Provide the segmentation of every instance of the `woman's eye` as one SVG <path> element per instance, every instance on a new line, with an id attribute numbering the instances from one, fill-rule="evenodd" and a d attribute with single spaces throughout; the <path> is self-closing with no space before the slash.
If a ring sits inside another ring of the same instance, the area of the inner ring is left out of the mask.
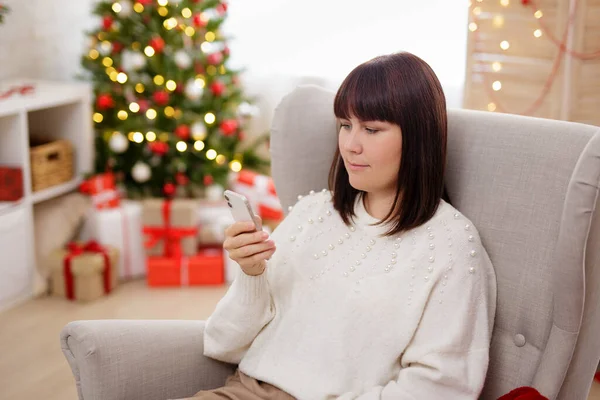
<path id="1" fill-rule="evenodd" d="M 341 124 L 341 128 L 344 129 L 350 129 L 350 125 L 348 124 Z"/>
<path id="2" fill-rule="evenodd" d="M 375 129 L 367 128 L 364 129 L 368 132 L 366 133 L 373 134 L 374 134 L 378 132 L 380 130 Z"/>

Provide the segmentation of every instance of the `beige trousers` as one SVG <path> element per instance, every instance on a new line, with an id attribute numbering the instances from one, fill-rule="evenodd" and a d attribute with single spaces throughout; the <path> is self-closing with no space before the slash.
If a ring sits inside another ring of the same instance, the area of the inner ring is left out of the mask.
<path id="1" fill-rule="evenodd" d="M 180 400 L 295 400 L 292 396 L 270 384 L 259 381 L 244 374 L 237 369 L 236 372 L 226 380 L 225 386 L 213 390 L 201 391 L 190 398 Z"/>

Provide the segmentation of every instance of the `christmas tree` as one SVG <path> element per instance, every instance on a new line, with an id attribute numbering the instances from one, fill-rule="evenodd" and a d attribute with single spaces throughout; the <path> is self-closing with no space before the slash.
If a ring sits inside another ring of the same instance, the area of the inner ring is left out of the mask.
<path id="1" fill-rule="evenodd" d="M 109 1 L 103 0 L 96 5 L 94 13 L 101 18 L 101 25 L 90 34 L 91 48 L 81 61 L 93 84 L 95 97 L 93 117 L 96 129 L 96 149 L 95 170 L 99 173 L 110 171 L 115 173 L 117 181 L 130 197 L 167 196 L 196 196 L 202 192 L 202 188 L 215 182 L 225 186 L 229 173 L 244 168 L 258 169 L 268 163 L 256 154 L 254 145 L 241 150 L 245 125 L 254 113 L 254 108 L 241 90 L 238 71 L 228 68 L 229 50 L 226 37 L 219 31 L 227 13 L 227 5 L 220 0 L 127 0 Z"/>

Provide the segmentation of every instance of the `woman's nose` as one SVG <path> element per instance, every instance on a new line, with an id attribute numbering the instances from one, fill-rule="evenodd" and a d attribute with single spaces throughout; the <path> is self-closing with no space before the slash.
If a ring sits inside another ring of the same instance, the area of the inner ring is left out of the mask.
<path id="1" fill-rule="evenodd" d="M 344 142 L 344 147 L 346 151 L 356 153 L 360 153 L 362 150 L 362 146 L 360 142 L 359 132 L 358 131 L 353 129 L 346 137 L 345 144 Z"/>

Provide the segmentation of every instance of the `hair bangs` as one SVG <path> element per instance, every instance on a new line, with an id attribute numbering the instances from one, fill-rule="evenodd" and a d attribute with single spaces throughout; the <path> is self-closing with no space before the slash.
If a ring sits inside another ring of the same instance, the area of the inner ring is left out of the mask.
<path id="1" fill-rule="evenodd" d="M 353 116 L 362 121 L 384 121 L 394 123 L 398 123 L 397 118 L 397 112 L 393 111 L 399 105 L 394 101 L 390 102 L 390 98 L 394 98 L 393 88 L 390 87 L 387 77 L 386 65 L 373 60 L 355 68 L 345 79 L 339 89 L 334 101 L 334 113 L 337 118 L 349 119 Z"/>

